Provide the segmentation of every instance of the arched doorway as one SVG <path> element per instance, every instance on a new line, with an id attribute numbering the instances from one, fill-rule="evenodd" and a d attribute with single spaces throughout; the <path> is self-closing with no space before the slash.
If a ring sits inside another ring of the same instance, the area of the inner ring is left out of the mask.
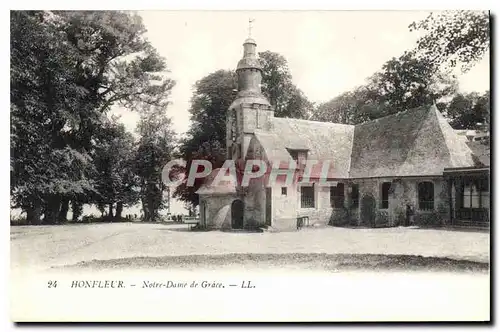
<path id="1" fill-rule="evenodd" d="M 363 225 L 374 227 L 375 226 L 376 210 L 376 202 L 373 196 L 371 195 L 365 195 L 362 197 L 361 204 L 361 221 Z"/>
<path id="2" fill-rule="evenodd" d="M 232 219 L 231 225 L 233 229 L 242 229 L 243 227 L 243 210 L 244 206 L 242 201 L 238 199 L 237 199 L 232 202 L 231 207 L 231 221 Z"/>

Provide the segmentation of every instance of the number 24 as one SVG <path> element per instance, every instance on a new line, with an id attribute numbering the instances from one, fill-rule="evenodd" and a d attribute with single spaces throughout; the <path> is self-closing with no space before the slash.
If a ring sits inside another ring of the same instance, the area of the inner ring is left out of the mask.
<path id="1" fill-rule="evenodd" d="M 56 288 L 57 286 L 57 281 L 48 281 L 48 288 Z"/>

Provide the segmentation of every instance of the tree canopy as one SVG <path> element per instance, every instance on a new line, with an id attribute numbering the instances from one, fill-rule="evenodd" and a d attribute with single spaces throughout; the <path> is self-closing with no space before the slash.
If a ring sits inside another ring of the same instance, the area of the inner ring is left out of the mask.
<path id="1" fill-rule="evenodd" d="M 427 60 L 415 58 L 412 53 L 406 53 L 400 57 L 392 59 L 386 62 L 380 70 L 367 79 L 366 84 L 358 87 L 352 91 L 346 92 L 319 106 L 313 116 L 315 120 L 354 124 L 360 123 L 414 108 L 440 101 L 444 97 L 451 96 L 456 92 L 458 85 L 457 81 L 446 75 L 435 73 Z"/>
<path id="2" fill-rule="evenodd" d="M 118 11 L 12 11 L 11 16 L 11 197 L 13 205 L 24 210 L 30 223 L 40 223 L 41 214 L 45 223 L 65 222 L 70 200 L 76 212 L 83 203 L 108 204 L 131 201 L 123 192 L 128 182 L 122 180 L 131 175 L 126 164 L 132 148 L 131 136 L 125 133 L 122 127 L 108 122 L 107 112 L 114 105 L 139 112 L 147 106 L 163 108 L 167 107 L 169 94 L 174 83 L 168 76 L 165 60 L 161 57 L 144 36 L 145 30 L 140 16 Z M 111 151 L 117 152 L 115 156 L 106 156 Z M 109 133 L 109 137 L 102 137 L 103 132 Z"/>
<path id="3" fill-rule="evenodd" d="M 172 128 L 171 123 L 171 119 L 166 116 L 162 108 L 152 108 L 142 113 L 137 129 L 140 136 L 135 157 L 134 165 L 135 173 L 138 177 L 140 192 L 140 199 L 142 204 L 145 221 L 157 221 L 160 217 L 159 210 L 165 206 L 165 201 L 164 197 L 165 189 L 161 177 L 163 167 L 171 158 L 173 154 L 175 146 L 175 133 Z"/>
<path id="4" fill-rule="evenodd" d="M 416 54 L 430 63 L 436 70 L 453 68 L 459 65 L 464 72 L 469 70 L 472 66 L 480 60 L 489 49 L 490 45 L 490 20 L 489 13 L 485 11 L 471 11 L 456 10 L 429 14 L 424 20 L 411 23 L 409 26 L 410 31 L 420 31 L 424 32 L 423 36 L 417 41 Z"/>
<path id="5" fill-rule="evenodd" d="M 488 90 L 482 95 L 476 92 L 464 94 L 458 94 L 453 97 L 443 110 L 448 119 L 450 119 L 450 125 L 456 129 L 482 129 L 486 128 L 489 129 L 490 123 L 490 94 Z"/>
<path id="6" fill-rule="evenodd" d="M 277 53 L 269 51 L 259 52 L 259 59 L 262 65 L 263 70 L 262 81 L 262 89 L 263 93 L 268 99 L 275 111 L 275 116 L 280 117 L 301 118 L 305 119 L 309 118 L 312 113 L 314 105 L 309 101 L 302 91 L 293 84 L 292 80 L 292 76 L 289 70 L 287 60 L 281 55 Z"/>
<path id="7" fill-rule="evenodd" d="M 423 32 L 415 48 L 408 50 L 401 56 L 387 61 L 380 70 L 368 78 L 365 84 L 343 93 L 329 101 L 319 105 L 312 118 L 316 120 L 355 124 L 429 104 L 436 103 L 439 109 L 449 116 L 450 123 L 456 128 L 476 128 L 475 122 L 489 122 L 489 111 L 484 110 L 485 106 L 489 107 L 489 98 L 472 95 L 464 96 L 458 93 L 458 83 L 451 70 L 459 65 L 464 73 L 480 60 L 489 49 L 490 42 L 489 13 L 479 11 L 445 11 L 437 13 L 432 13 L 423 20 L 409 24 L 409 30 Z"/>

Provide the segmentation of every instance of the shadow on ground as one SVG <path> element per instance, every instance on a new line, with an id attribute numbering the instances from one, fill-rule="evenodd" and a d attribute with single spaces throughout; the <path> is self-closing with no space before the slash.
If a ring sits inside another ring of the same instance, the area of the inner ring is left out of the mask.
<path id="1" fill-rule="evenodd" d="M 463 227 L 455 226 L 457 227 L 449 226 L 445 226 L 441 227 L 435 226 L 415 226 L 417 225 L 409 226 L 399 226 L 377 225 L 372 227 L 368 226 L 348 225 L 337 225 L 333 227 L 351 229 L 385 229 L 398 228 L 402 228 L 410 230 L 413 229 L 434 230 L 454 232 L 479 233 L 486 233 L 486 234 L 490 233 L 490 229 L 482 227 Z"/>
<path id="2" fill-rule="evenodd" d="M 415 229 L 431 229 L 429 230 L 436 229 L 442 231 L 457 232 L 478 233 L 484 233 L 488 234 L 490 233 L 490 229 L 489 228 L 469 227 L 454 227 L 450 226 L 444 227 L 436 227 L 416 226 L 412 226 L 409 228 L 413 227 Z"/>
<path id="3" fill-rule="evenodd" d="M 77 264 L 52 268 L 65 270 L 84 269 L 96 270 L 125 269 L 213 269 L 243 267 L 248 270 L 254 267 L 267 269 L 280 268 L 293 268 L 303 270 L 317 270 L 335 272 L 354 270 L 377 271 L 412 271 L 435 272 L 479 272 L 486 273 L 490 270 L 488 263 L 437 257 L 427 257 L 412 255 L 347 254 L 328 254 L 312 253 L 308 254 L 297 253 L 293 254 L 242 254 L 208 255 L 167 256 L 159 257 L 136 257 L 106 260 L 95 260 L 83 262 Z"/>

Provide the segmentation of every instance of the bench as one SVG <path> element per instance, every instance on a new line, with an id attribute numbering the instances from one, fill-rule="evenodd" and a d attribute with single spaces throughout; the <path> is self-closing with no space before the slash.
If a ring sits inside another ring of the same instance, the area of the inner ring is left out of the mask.
<path id="1" fill-rule="evenodd" d="M 199 220 L 195 219 L 186 219 L 188 220 L 184 220 L 183 223 L 189 225 L 189 229 L 192 230 L 192 228 L 199 224 Z"/>

